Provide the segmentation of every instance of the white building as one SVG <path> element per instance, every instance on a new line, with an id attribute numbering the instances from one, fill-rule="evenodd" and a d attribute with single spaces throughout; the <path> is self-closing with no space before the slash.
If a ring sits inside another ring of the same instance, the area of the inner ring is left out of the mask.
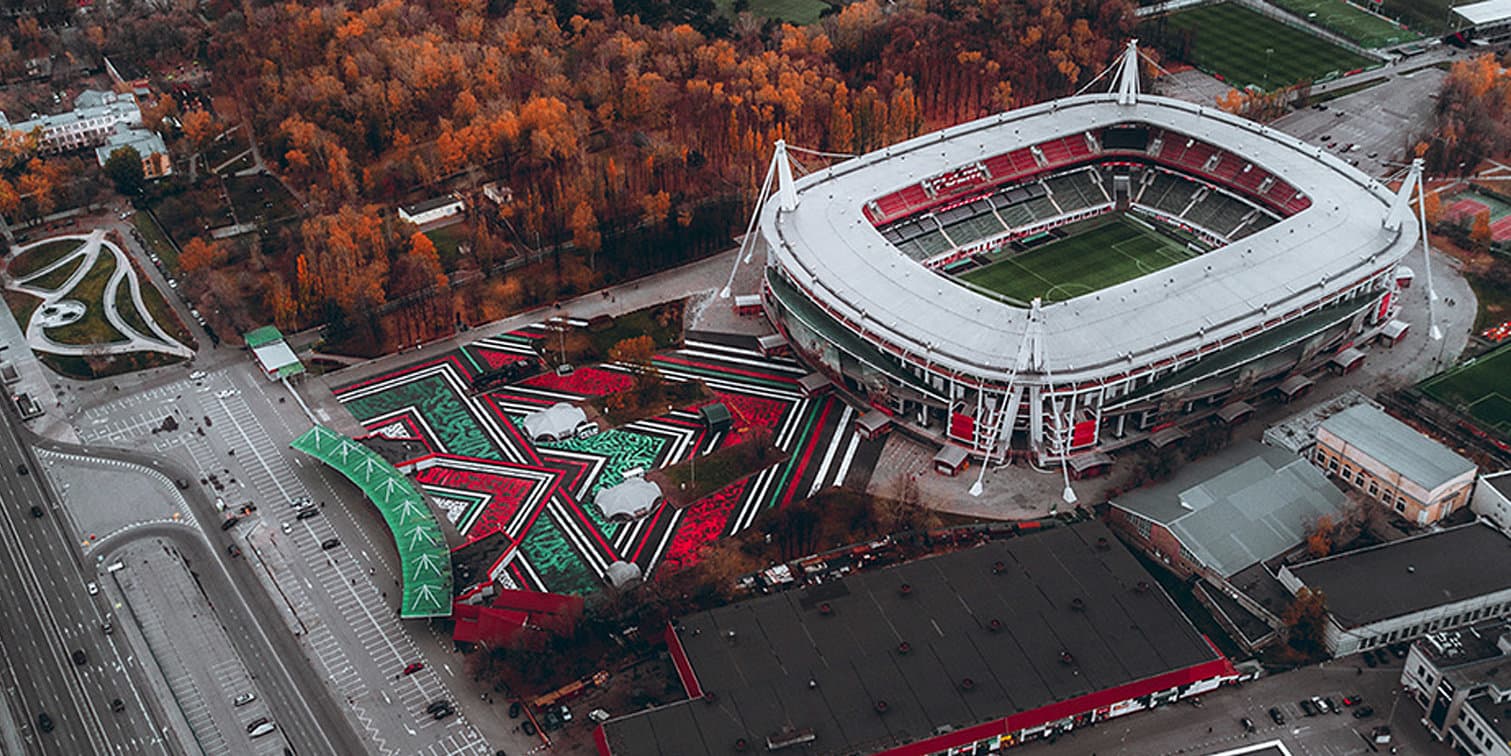
<path id="1" fill-rule="evenodd" d="M 74 109 L 66 113 L 33 117 L 27 120 L 11 123 L 0 114 L 0 127 L 25 133 L 38 132 L 38 148 L 45 153 L 59 153 L 103 144 L 119 123 L 139 127 L 142 123 L 141 111 L 136 101 L 129 95 L 91 90 L 85 90 L 74 99 Z"/>
<path id="2" fill-rule="evenodd" d="M 1457 631 L 1432 634 L 1413 644 L 1405 662 L 1401 682 L 1408 695 L 1422 707 L 1423 715 L 1420 721 L 1437 740 L 1444 742 L 1459 753 L 1480 756 L 1511 756 L 1511 717 L 1503 716 L 1511 698 L 1511 638 L 1505 622 L 1494 621 Z"/>
<path id="3" fill-rule="evenodd" d="M 1323 593 L 1329 618 L 1324 629 L 1324 642 L 1331 655 L 1339 657 L 1493 619 L 1511 615 L 1511 571 L 1506 566 L 1511 557 L 1511 538 L 1485 523 L 1470 524 L 1281 568 L 1276 578 L 1295 596 L 1303 586 Z"/>
<path id="4" fill-rule="evenodd" d="M 1511 533 L 1511 470 L 1480 476 L 1471 499 L 1471 510 L 1504 532 Z"/>
<path id="5" fill-rule="evenodd" d="M 453 194 L 449 194 L 444 196 L 409 205 L 401 206 L 397 214 L 401 219 L 421 226 L 459 215 L 465 210 L 465 202 L 459 197 Z"/>

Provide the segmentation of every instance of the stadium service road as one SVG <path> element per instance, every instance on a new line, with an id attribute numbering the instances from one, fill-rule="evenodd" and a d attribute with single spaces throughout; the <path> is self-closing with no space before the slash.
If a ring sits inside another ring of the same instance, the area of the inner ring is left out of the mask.
<path id="1" fill-rule="evenodd" d="M 1409 138 L 1430 126 L 1437 93 L 1446 74 L 1443 70 L 1429 67 L 1395 75 L 1382 83 L 1325 103 L 1327 109 L 1301 109 L 1279 119 L 1272 124 L 1288 134 L 1325 148 L 1336 155 L 1351 162 L 1357 160 L 1357 167 L 1374 177 L 1392 175 L 1400 171 Z"/>

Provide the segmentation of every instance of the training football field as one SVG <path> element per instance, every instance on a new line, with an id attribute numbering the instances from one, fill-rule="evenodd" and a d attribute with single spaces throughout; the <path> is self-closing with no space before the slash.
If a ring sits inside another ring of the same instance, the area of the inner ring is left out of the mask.
<path id="1" fill-rule="evenodd" d="M 1046 302 L 1067 300 L 1143 276 L 1191 258 L 1195 255 L 1179 243 L 1120 215 L 1078 233 L 1072 228 L 1072 236 L 1006 258 L 962 275 L 963 280 L 1022 303 L 1039 296 Z"/>
<path id="2" fill-rule="evenodd" d="M 1471 417 L 1486 429 L 1511 439 L 1511 344 L 1480 357 L 1472 363 L 1428 380 L 1421 385 L 1422 391 L 1443 403 Z"/>

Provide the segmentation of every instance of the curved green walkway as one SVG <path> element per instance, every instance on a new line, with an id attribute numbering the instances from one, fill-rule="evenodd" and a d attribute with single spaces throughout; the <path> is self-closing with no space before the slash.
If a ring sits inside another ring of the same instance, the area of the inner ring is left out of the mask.
<path id="1" fill-rule="evenodd" d="M 450 557 L 439 524 L 426 506 L 422 496 L 411 481 L 376 453 L 346 436 L 317 424 L 290 443 L 292 448 L 316 458 L 340 472 L 360 488 L 380 510 L 396 542 L 403 572 L 403 602 L 401 612 L 403 618 L 451 616 L 452 578 Z"/>

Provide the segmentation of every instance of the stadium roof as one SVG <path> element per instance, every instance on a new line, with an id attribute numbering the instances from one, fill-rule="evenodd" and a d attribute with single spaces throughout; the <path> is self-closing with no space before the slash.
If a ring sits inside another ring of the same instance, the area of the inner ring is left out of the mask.
<path id="1" fill-rule="evenodd" d="M 1511 0 L 1486 0 L 1482 2 L 1474 3 L 1453 8 L 1453 12 L 1474 26 L 1491 25 L 1511 20 Z"/>
<path id="2" fill-rule="evenodd" d="M 1141 95 L 1135 105 L 1119 105 L 1114 94 L 1091 94 L 1064 99 L 992 116 L 904 142 L 810 174 L 796 181 L 796 209 L 783 211 L 779 202 L 766 203 L 761 219 L 763 233 L 782 268 L 823 305 L 878 338 L 927 357 L 932 364 L 992 380 L 1009 381 L 1031 312 L 970 290 L 908 258 L 885 239 L 861 212 L 866 202 L 927 177 L 1049 139 L 1123 123 L 1142 123 L 1203 139 L 1250 160 L 1288 182 L 1313 201 L 1307 209 L 1221 249 L 1134 280 L 1041 308 L 1045 369 L 1062 382 L 1096 377 L 1238 334 L 1254 325 L 1257 312 L 1278 316 L 1344 290 L 1403 256 L 1418 237 L 1414 224 L 1403 223 L 1396 232 L 1383 228 L 1393 196 L 1387 188 L 1320 147 L 1215 109 L 1166 98 Z"/>
<path id="3" fill-rule="evenodd" d="M 451 615 L 452 575 L 450 556 L 439 525 L 423 498 L 412 482 L 375 452 L 346 436 L 317 424 L 293 441 L 291 447 L 316 458 L 339 471 L 360 488 L 380 510 L 395 540 L 403 571 L 403 601 L 400 615 L 405 618 L 442 617 Z"/>
<path id="4" fill-rule="evenodd" d="M 1307 461 L 1285 451 L 1244 440 L 1219 453 L 1182 468 L 1171 481 L 1121 494 L 1111 504 L 1165 525 L 1204 566 L 1227 578 L 1255 563 L 1274 557 L 1301 543 L 1317 520 L 1325 515 L 1340 520 L 1347 509 L 1347 497 Z"/>
<path id="5" fill-rule="evenodd" d="M 1347 444 L 1383 464 L 1403 477 L 1431 491 L 1476 468 L 1474 463 L 1422 434 L 1415 429 L 1375 407 L 1364 404 L 1352 407 L 1324 420 L 1319 427 L 1335 435 Z"/>
<path id="6" fill-rule="evenodd" d="M 1308 587 L 1323 590 L 1328 609 L 1338 624 L 1347 629 L 1448 604 L 1511 589 L 1511 571 L 1502 567 L 1511 557 L 1511 540 L 1487 524 L 1477 522 L 1446 530 L 1422 535 L 1285 568 Z"/>
<path id="7" fill-rule="evenodd" d="M 966 727 L 993 722 L 1000 731 L 1030 727 L 1114 702 L 1106 697 L 1148 695 L 1176 678 L 1207 679 L 1232 670 L 1161 590 L 1148 588 L 1154 579 L 1101 523 L 1092 521 L 873 571 L 856 572 L 841 580 L 757 598 L 684 618 L 677 626 L 673 645 L 685 650 L 686 673 L 705 697 L 615 719 L 606 724 L 600 737 L 614 755 L 725 753 L 743 738 L 754 752 L 768 736 L 812 730 L 812 742 L 790 749 L 800 753 L 869 753 L 930 738 L 949 724 L 959 736 Z"/>

